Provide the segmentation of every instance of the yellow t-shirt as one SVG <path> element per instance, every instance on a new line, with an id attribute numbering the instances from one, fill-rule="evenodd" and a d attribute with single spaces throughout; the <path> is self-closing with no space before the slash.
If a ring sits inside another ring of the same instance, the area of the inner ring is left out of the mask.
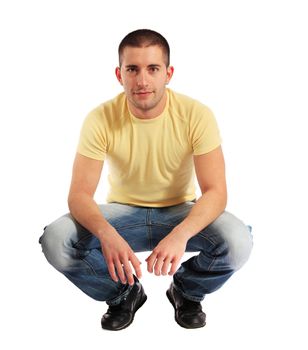
<path id="1" fill-rule="evenodd" d="M 195 189 L 193 155 L 199 155 L 204 154 L 218 147 L 221 141 L 216 121 L 211 111 L 201 103 L 167 88 L 167 102 L 163 113 L 154 119 L 141 119 L 132 115 L 128 107 L 126 95 L 122 93 L 91 111 L 83 123 L 77 152 L 90 158 L 107 161 L 109 170 L 108 180 L 110 186 L 106 202 L 117 202 L 139 206 L 154 207 L 162 207 L 174 205 L 195 199 Z"/>

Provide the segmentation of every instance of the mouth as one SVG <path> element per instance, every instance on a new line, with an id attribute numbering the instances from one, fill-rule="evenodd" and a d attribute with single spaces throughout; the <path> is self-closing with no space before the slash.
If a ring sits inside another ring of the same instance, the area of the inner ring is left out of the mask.
<path id="1" fill-rule="evenodd" d="M 154 92 L 152 91 L 135 91 L 134 93 L 135 95 L 144 96 L 148 95 Z"/>

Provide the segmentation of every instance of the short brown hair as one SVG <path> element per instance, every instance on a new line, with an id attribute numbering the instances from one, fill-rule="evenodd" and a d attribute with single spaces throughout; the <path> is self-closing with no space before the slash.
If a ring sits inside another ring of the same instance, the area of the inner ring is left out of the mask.
<path id="1" fill-rule="evenodd" d="M 132 32 L 126 35 L 122 40 L 120 44 L 118 49 L 119 59 L 119 64 L 121 67 L 121 58 L 124 48 L 128 46 L 133 47 L 145 47 L 157 45 L 161 47 L 166 58 L 166 66 L 168 67 L 170 63 L 170 48 L 168 43 L 166 39 L 159 33 L 155 31 L 147 29 L 140 29 Z"/>

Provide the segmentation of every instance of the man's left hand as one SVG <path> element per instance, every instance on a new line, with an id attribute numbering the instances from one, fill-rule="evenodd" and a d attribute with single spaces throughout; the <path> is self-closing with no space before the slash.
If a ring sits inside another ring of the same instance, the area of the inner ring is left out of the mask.
<path id="1" fill-rule="evenodd" d="M 158 276 L 163 275 L 173 275 L 176 271 L 179 263 L 186 249 L 187 239 L 181 237 L 173 232 L 171 232 L 163 239 L 162 239 L 145 261 L 147 262 L 147 268 L 148 272 L 152 273 L 154 269 L 154 274 Z M 170 270 L 169 267 L 170 263 L 171 265 Z"/>

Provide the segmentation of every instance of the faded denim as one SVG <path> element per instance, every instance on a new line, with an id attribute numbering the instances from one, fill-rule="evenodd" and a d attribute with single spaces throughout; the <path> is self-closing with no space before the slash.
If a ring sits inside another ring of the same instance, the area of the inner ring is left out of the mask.
<path id="1" fill-rule="evenodd" d="M 224 212 L 212 223 L 188 241 L 186 251 L 199 253 L 181 264 L 178 270 L 173 276 L 175 287 L 184 297 L 194 301 L 202 301 L 206 295 L 218 289 L 248 260 L 252 247 L 252 239 L 250 227 L 228 212 Z M 128 294 L 130 287 L 119 282 L 114 282 L 111 278 L 98 239 L 73 219 L 71 215 L 67 214 L 47 226 L 40 240 L 43 252 L 49 262 L 53 266 L 90 297 L 100 301 L 106 301 L 111 305 L 117 304 Z M 162 239 L 189 214 L 194 202 L 186 202 L 175 206 L 160 208 L 139 207 L 116 203 L 112 203 L 100 205 L 101 212 L 108 221 L 128 243 L 135 252 L 152 251 L 158 243 Z"/>

